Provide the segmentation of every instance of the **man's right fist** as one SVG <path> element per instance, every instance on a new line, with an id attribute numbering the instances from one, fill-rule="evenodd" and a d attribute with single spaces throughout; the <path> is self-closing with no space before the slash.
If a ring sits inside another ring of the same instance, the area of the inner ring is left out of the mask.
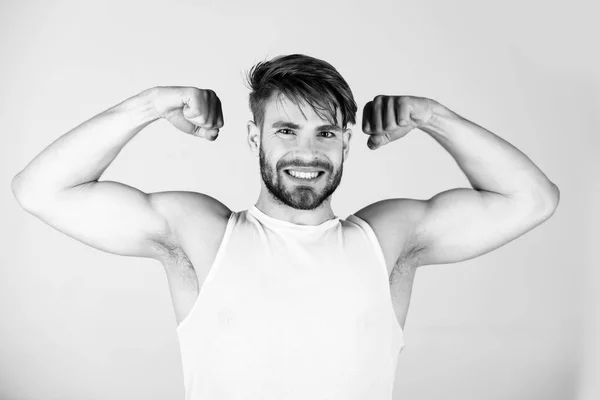
<path id="1" fill-rule="evenodd" d="M 201 89 L 194 87 L 155 87 L 154 106 L 160 117 L 167 120 L 180 131 L 212 141 L 216 139 L 220 129 L 224 124 L 221 103 L 215 92 L 209 89 Z"/>

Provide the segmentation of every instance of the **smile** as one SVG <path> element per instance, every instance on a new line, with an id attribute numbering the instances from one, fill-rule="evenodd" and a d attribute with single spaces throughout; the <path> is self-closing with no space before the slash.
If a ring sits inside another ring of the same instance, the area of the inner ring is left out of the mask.
<path id="1" fill-rule="evenodd" d="M 285 173 L 289 176 L 296 179 L 306 181 L 313 181 L 318 179 L 318 178 L 324 174 L 324 172 L 322 171 L 309 172 L 290 170 L 285 170 Z"/>

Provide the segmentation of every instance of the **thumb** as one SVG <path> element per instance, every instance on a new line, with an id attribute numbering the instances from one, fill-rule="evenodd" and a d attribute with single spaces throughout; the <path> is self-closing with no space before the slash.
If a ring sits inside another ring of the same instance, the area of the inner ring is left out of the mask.
<path id="1" fill-rule="evenodd" d="M 367 145 L 371 150 L 375 150 L 380 147 L 390 142 L 388 134 L 372 134 L 374 135 L 370 135 L 368 141 L 367 140 Z"/>
<path id="2" fill-rule="evenodd" d="M 181 112 L 174 112 L 176 113 L 171 113 L 165 116 L 168 121 L 179 130 L 184 132 L 188 134 L 195 134 L 197 126 L 191 122 L 187 120 Z"/>
<path id="3" fill-rule="evenodd" d="M 204 129 L 200 127 L 198 127 L 201 136 L 210 141 L 213 141 L 217 139 L 219 133 L 219 129 L 215 128 L 211 129 Z"/>
<path id="4" fill-rule="evenodd" d="M 206 120 L 206 114 L 203 114 L 199 111 L 187 106 L 183 108 L 183 116 L 187 122 L 191 123 L 193 127 L 192 135 L 202 137 L 210 141 L 214 141 L 217 137 L 219 132 L 219 128 L 215 124 L 211 122 Z"/>

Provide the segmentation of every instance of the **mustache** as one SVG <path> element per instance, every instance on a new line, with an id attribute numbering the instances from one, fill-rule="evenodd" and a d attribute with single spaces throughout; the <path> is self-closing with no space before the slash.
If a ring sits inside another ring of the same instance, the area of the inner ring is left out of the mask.
<path id="1" fill-rule="evenodd" d="M 326 171 L 331 171 L 331 165 L 323 161 L 318 161 L 310 163 L 306 163 L 302 161 L 295 161 L 291 162 L 281 162 L 277 163 L 277 169 L 281 170 L 282 169 L 297 167 L 311 168 L 318 169 L 322 169 Z"/>

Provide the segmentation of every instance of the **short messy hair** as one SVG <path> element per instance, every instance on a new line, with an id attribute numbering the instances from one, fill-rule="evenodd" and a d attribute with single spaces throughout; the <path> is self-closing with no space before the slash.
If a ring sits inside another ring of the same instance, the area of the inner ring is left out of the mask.
<path id="1" fill-rule="evenodd" d="M 301 101 L 307 103 L 321 118 L 331 120 L 337 125 L 337 110 L 340 109 L 342 117 L 342 128 L 345 129 L 349 123 L 354 125 L 356 121 L 357 106 L 350 88 L 346 81 L 332 65 L 322 60 L 302 54 L 279 55 L 268 61 L 261 61 L 254 65 L 246 74 L 246 86 L 252 91 L 249 95 L 249 105 L 255 122 L 262 130 L 264 122 L 264 105 L 274 92 L 284 95 L 298 106 Z M 332 118 L 324 118 L 328 116 Z"/>

